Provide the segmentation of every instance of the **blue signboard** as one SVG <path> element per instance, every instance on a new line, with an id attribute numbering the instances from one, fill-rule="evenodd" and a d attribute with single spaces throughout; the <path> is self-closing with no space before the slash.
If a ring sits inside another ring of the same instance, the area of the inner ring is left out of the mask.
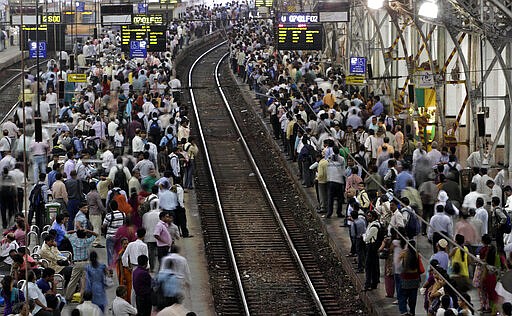
<path id="1" fill-rule="evenodd" d="M 139 3 L 138 6 L 138 12 L 139 14 L 143 14 L 147 13 L 147 4 L 141 3 Z"/>
<path id="2" fill-rule="evenodd" d="M 76 4 L 76 12 L 84 12 L 85 10 L 85 2 L 83 2 L 77 1 Z"/>
<path id="3" fill-rule="evenodd" d="M 350 60 L 350 67 L 349 69 L 351 74 L 365 74 L 366 72 L 366 58 L 364 57 L 351 57 Z"/>
<path id="4" fill-rule="evenodd" d="M 36 59 L 38 54 L 38 45 L 39 47 L 39 58 L 47 58 L 47 46 L 45 41 L 43 41 L 37 42 L 33 41 L 29 43 L 29 58 L 34 59 Z"/>
<path id="5" fill-rule="evenodd" d="M 146 41 L 130 41 L 130 58 L 143 58 L 147 57 L 147 50 Z"/>

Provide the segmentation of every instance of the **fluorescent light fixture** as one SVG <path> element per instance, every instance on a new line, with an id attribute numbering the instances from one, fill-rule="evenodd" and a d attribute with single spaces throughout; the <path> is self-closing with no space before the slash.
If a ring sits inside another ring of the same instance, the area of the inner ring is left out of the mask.
<path id="1" fill-rule="evenodd" d="M 424 17 L 433 19 L 437 18 L 438 12 L 438 6 L 435 2 L 428 0 L 421 4 L 418 14 Z"/>
<path id="2" fill-rule="evenodd" d="M 377 10 L 383 7 L 383 4 L 384 0 L 368 0 L 368 8 Z"/>

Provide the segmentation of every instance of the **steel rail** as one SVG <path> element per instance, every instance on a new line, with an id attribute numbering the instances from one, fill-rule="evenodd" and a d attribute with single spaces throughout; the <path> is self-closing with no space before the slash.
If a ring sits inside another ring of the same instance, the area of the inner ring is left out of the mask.
<path id="1" fill-rule="evenodd" d="M 277 207 L 273 200 L 267 185 L 260 171 L 248 145 L 237 123 L 225 94 L 220 83 L 219 74 L 219 67 L 229 53 L 225 53 L 217 63 L 215 69 L 215 79 L 218 91 L 222 98 L 237 133 L 240 141 L 262 188 L 265 196 L 272 209 L 275 218 L 281 230 L 291 252 L 301 272 L 305 282 L 316 305 L 321 315 L 327 315 L 316 290 L 303 264 L 296 248 L 292 240 L 280 215 Z M 194 88 L 190 89 L 191 100 L 197 120 L 198 128 L 204 150 L 209 173 L 211 177 L 217 206 L 219 210 L 219 214 L 224 232 L 227 240 L 227 246 L 231 261 L 234 269 L 238 287 L 243 301 L 244 310 L 246 315 L 250 315 L 247 299 L 243 287 L 241 275 L 238 269 L 229 231 L 227 225 L 223 212 L 224 212 L 219 192 L 208 149 L 203 131 L 196 100 L 195 101 Z M 196 59 L 189 70 L 188 84 L 192 88 L 192 74 L 197 63 L 207 55 L 227 42 L 223 42 L 208 50 Z"/>

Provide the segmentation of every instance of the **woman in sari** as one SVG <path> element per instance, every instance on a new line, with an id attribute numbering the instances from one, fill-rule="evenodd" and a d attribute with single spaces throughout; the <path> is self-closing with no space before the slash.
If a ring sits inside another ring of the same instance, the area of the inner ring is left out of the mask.
<path id="1" fill-rule="evenodd" d="M 124 238 L 125 238 L 130 242 L 137 240 L 136 233 L 137 228 L 132 224 L 131 218 L 127 216 L 123 225 L 117 229 L 115 236 L 116 243 L 114 247 L 114 253 L 118 253 L 121 249 L 121 245 L 120 241 Z"/>
<path id="2" fill-rule="evenodd" d="M 116 264 L 116 271 L 118 278 L 119 285 L 125 286 L 127 290 L 125 294 L 124 299 L 129 302 L 131 297 L 132 283 L 132 273 L 129 267 L 124 267 L 122 263 L 122 257 L 124 253 L 129 242 L 127 238 L 122 238 L 120 241 L 121 246 L 121 250 L 117 254 L 117 256 L 115 260 Z"/>

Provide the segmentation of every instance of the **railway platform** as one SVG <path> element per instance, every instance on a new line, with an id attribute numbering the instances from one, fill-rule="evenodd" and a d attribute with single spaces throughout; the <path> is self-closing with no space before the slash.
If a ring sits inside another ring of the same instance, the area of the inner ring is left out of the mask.
<path id="1" fill-rule="evenodd" d="M 20 61 L 22 57 L 22 52 L 20 51 L 18 46 L 9 46 L 1 52 L 0 53 L 0 70 L 4 69 Z"/>
<path id="2" fill-rule="evenodd" d="M 380 283 L 377 289 L 364 293 L 365 273 L 356 273 L 357 264 L 354 264 L 354 258 L 345 256 L 350 253 L 351 242 L 349 235 L 349 228 L 343 226 L 344 220 L 334 216 L 330 218 L 325 218 L 320 214 L 315 211 L 318 204 L 315 189 L 314 188 L 304 188 L 298 178 L 299 171 L 296 164 L 286 159 L 284 153 L 282 153 L 282 160 L 286 162 L 289 174 L 294 178 L 296 186 L 301 190 L 308 204 L 308 208 L 315 213 L 318 221 L 322 223 L 322 232 L 328 239 L 331 246 L 347 274 L 355 286 L 354 293 L 354 297 L 360 298 L 369 309 L 370 315 L 389 316 L 395 316 L 400 314 L 396 302 L 396 293 L 394 298 L 390 298 L 386 297 L 384 282 L 384 260 L 380 260 Z M 264 118 L 261 114 L 261 107 L 251 90 L 250 93 L 241 93 L 248 104 L 252 104 L 253 110 L 257 113 L 267 129 L 267 137 L 272 138 L 272 127 L 268 117 Z M 427 237 L 419 235 L 416 240 L 419 251 L 425 258 L 429 258 L 433 255 L 432 246 L 428 241 Z M 426 316 L 427 313 L 424 308 L 424 296 L 418 293 L 416 309 L 416 316 Z M 479 296 L 476 289 L 472 289 L 469 294 L 476 310 L 480 307 Z M 249 86 L 241 81 L 238 77 L 233 75 L 241 90 L 249 91 Z M 421 277 L 421 285 L 423 285 L 426 277 L 424 273 Z M 423 260 L 424 267 L 428 270 L 428 262 Z M 274 146 L 281 149 L 278 143 L 274 139 Z M 344 212 L 347 204 L 343 204 Z M 477 311 L 474 315 L 478 315 Z"/>

